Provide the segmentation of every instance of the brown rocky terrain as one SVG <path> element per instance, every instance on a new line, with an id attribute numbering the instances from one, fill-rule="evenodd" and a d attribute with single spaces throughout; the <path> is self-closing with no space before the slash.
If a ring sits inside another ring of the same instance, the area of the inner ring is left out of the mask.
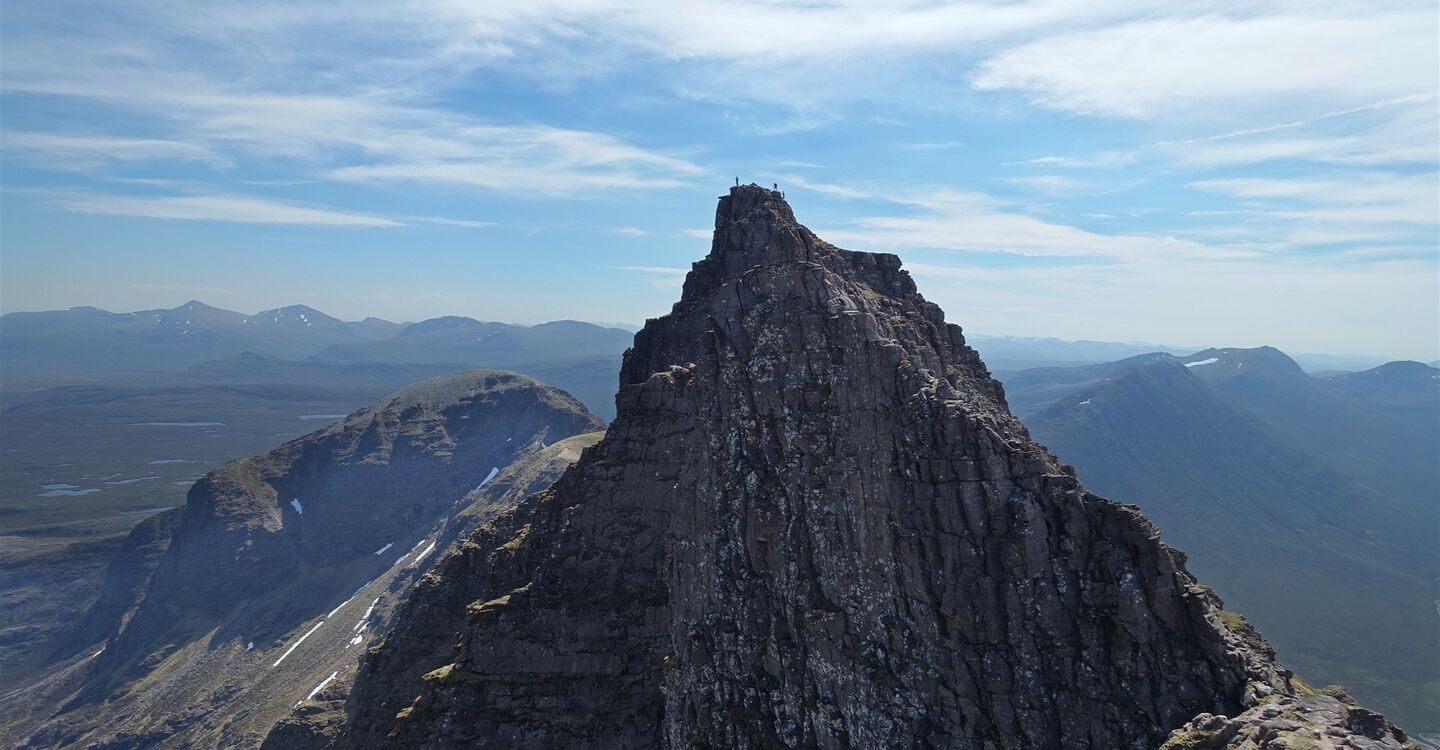
<path id="1" fill-rule="evenodd" d="M 1402 747 L 1404 734 L 1339 691 L 1313 691 L 1276 662 L 1270 646 L 1185 570 L 1183 557 L 1136 508 L 1097 497 L 1029 435 L 1007 407 L 1002 389 L 956 327 L 920 295 L 895 256 L 841 251 L 798 224 L 780 194 L 751 185 L 720 199 L 711 255 L 695 264 L 670 315 L 649 322 L 624 360 L 613 426 L 556 484 L 481 527 L 403 604 L 388 638 L 368 652 L 351 689 L 316 695 L 270 737 L 271 748 L 702 747 L 1192 748 Z"/>
<path id="2" fill-rule="evenodd" d="M 476 371 L 424 381 L 267 454 L 229 463 L 207 474 L 191 491 L 184 511 L 161 514 L 137 527 L 110 565 L 106 589 L 76 630 L 103 640 L 35 681 L 0 694 L 7 709 L 3 731 L 26 747 L 253 747 L 294 704 L 352 671 L 363 647 L 409 588 L 469 529 L 552 481 L 603 424 L 569 395 L 525 377 L 500 371 Z"/>

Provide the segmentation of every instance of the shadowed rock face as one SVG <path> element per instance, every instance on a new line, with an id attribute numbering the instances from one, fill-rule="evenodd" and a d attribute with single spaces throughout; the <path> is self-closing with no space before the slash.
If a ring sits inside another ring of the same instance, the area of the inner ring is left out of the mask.
<path id="1" fill-rule="evenodd" d="M 895 256 L 840 251 L 799 225 L 778 193 L 746 185 L 720 199 L 712 252 L 694 267 L 671 314 L 648 323 L 625 358 L 613 426 L 555 485 L 479 530 L 459 555 L 408 603 L 392 635 L 364 663 L 333 743 L 346 747 L 766 747 L 1153 748 L 1197 715 L 1232 716 L 1299 690 L 1266 645 L 1191 577 L 1138 509 L 1096 497 L 1029 436 L 1007 409 L 1001 387 L 937 307 L 921 298 Z M 1379 742 L 1398 747 L 1398 732 L 1382 722 Z M 451 643 L 450 659 L 437 666 L 435 639 Z"/>

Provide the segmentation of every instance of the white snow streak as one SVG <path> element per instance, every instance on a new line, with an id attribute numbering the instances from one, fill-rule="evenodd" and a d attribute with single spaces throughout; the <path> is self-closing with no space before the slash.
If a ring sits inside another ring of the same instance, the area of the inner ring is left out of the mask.
<path id="1" fill-rule="evenodd" d="M 323 620 L 317 623 L 304 635 L 293 644 L 272 664 L 272 668 L 277 666 L 322 625 L 325 624 Z"/>
<path id="2" fill-rule="evenodd" d="M 482 481 L 477 487 L 477 490 L 495 478 L 499 471 L 498 467 L 493 467 Z"/>
<path id="3" fill-rule="evenodd" d="M 1083 401 L 1078 403 L 1077 405 L 1087 405 L 1091 403 L 1091 399 L 1087 398 L 1087 399 Z"/>
<path id="4" fill-rule="evenodd" d="M 1184 366 L 1188 368 L 1212 364 L 1219 361 L 1217 357 L 1212 357 L 1203 360 L 1187 363 Z"/>
<path id="5" fill-rule="evenodd" d="M 381 555 L 392 547 L 394 543 L 392 542 L 386 544 L 381 548 L 374 553 L 375 556 L 379 556 Z"/>
<path id="6" fill-rule="evenodd" d="M 369 582 L 363 585 L 347 599 L 327 614 L 326 618 L 333 617 L 338 611 L 349 603 L 371 583 Z"/>
<path id="7" fill-rule="evenodd" d="M 291 500 L 291 504 L 294 508 L 297 514 L 303 515 L 303 509 L 301 504 L 297 497 Z"/>
<path id="8" fill-rule="evenodd" d="M 425 543 L 426 539 L 422 537 L 411 550 L 407 552 L 397 559 L 395 565 L 397 565 L 404 561 L 409 555 L 417 550 L 421 545 Z"/>
<path id="9" fill-rule="evenodd" d="M 432 541 L 429 546 L 416 557 L 412 564 L 418 564 L 434 550 L 436 546 L 436 542 Z"/>
<path id="10" fill-rule="evenodd" d="M 367 609 L 355 626 L 352 627 L 352 631 L 358 633 L 363 631 L 368 620 L 372 614 L 379 600 L 378 596 Z"/>
<path id="11" fill-rule="evenodd" d="M 338 676 L 338 670 L 334 672 L 315 687 L 305 698 L 307 701 L 312 699 Z"/>

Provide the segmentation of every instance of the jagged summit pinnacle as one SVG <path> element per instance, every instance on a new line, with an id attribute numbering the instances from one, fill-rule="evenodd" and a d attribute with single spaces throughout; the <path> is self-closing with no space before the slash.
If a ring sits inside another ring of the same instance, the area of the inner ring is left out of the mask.
<path id="1" fill-rule="evenodd" d="M 734 186 L 718 201 L 711 252 L 693 265 L 683 285 L 681 297 L 666 316 L 648 321 L 625 356 L 620 379 L 622 385 L 640 383 L 673 364 L 692 363 L 719 335 L 726 345 L 748 350 L 750 336 L 740 321 L 752 306 L 770 296 L 770 286 L 785 289 L 798 317 L 817 307 L 828 316 L 841 315 L 861 326 L 884 328 L 890 320 L 906 320 L 925 329 L 926 353 L 917 360 L 934 373 L 951 371 L 967 385 L 957 394 L 948 379 L 938 387 L 959 398 L 982 397 L 1017 430 L 1025 429 L 1009 415 L 1000 383 L 992 378 L 976 352 L 967 345 L 960 327 L 947 323 L 940 308 L 922 297 L 896 254 L 847 251 L 824 241 L 797 220 L 781 192 L 751 184 Z"/>
<path id="2" fill-rule="evenodd" d="M 715 232 L 711 255 L 739 252 L 747 256 L 729 264 L 733 269 L 741 266 L 745 260 L 753 259 L 754 253 L 768 248 L 782 250 L 800 250 L 819 241 L 812 233 L 797 222 L 791 208 L 780 191 L 763 188 L 753 184 L 731 187 L 729 194 L 720 198 L 716 213 Z M 790 235 L 791 242 L 775 242 L 786 235 Z"/>
<path id="3" fill-rule="evenodd" d="M 783 190 L 765 188 L 755 183 L 732 186 L 726 195 L 719 198 L 720 208 L 716 213 L 736 216 L 747 213 L 763 207 L 775 208 L 781 210 L 787 219 L 793 223 L 795 219 L 789 205 L 785 200 Z"/>

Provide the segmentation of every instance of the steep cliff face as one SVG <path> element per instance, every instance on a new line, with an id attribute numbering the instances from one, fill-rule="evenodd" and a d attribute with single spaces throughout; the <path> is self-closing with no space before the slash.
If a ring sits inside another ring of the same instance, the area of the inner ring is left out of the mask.
<path id="1" fill-rule="evenodd" d="M 613 426 L 555 485 L 480 529 L 456 558 L 408 602 L 393 634 L 367 656 L 349 700 L 345 724 L 322 742 L 347 747 L 734 747 L 1154 748 L 1197 715 L 1234 717 L 1300 690 L 1262 642 L 1183 569 L 1183 558 L 1135 508 L 1096 497 L 1029 436 L 1007 409 L 1001 387 L 937 307 L 922 298 L 895 256 L 841 251 L 800 226 L 778 193 L 746 185 L 721 198 L 712 253 L 695 265 L 671 314 L 648 323 L 625 358 Z M 1381 721 L 1374 742 L 1398 747 L 1399 735 Z"/>
<path id="2" fill-rule="evenodd" d="M 66 667 L 68 673 L 84 669 L 83 685 L 72 693 L 22 698 L 45 711 L 64 705 L 24 741 L 28 747 L 254 747 L 294 704 L 351 673 L 365 642 L 406 592 L 461 533 L 518 500 L 523 476 L 544 482 L 560 472 L 546 444 L 599 429 L 602 423 L 566 393 L 511 372 L 476 371 L 422 381 L 319 431 L 287 443 L 272 452 L 230 463 L 209 473 L 193 487 L 182 515 L 162 517 L 168 527 L 137 531 L 131 564 L 122 565 L 110 576 L 129 590 L 98 602 L 85 622 L 89 631 L 109 635 L 102 649 L 89 659 Z M 154 569 L 143 582 L 130 581 L 129 571 Z M 169 531 L 168 547 L 158 537 Z"/>

